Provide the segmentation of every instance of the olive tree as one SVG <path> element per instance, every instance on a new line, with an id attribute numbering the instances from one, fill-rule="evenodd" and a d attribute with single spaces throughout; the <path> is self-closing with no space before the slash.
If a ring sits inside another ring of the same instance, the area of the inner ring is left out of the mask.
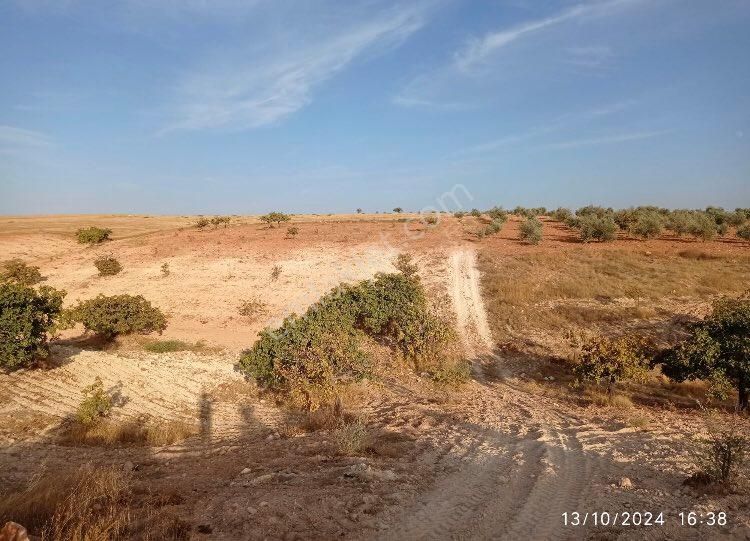
<path id="1" fill-rule="evenodd" d="M 663 357 L 662 371 L 669 377 L 677 381 L 697 379 L 706 379 L 716 381 L 728 381 L 738 390 L 738 409 L 747 410 L 750 387 L 750 298 L 745 297 L 736 299 L 720 299 L 714 303 L 712 313 L 705 319 L 694 326 L 689 338 L 667 352 Z"/>

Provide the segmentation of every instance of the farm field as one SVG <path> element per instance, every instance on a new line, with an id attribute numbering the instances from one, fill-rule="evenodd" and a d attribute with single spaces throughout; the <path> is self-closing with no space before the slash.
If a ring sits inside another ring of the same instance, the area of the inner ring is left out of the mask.
<path id="1" fill-rule="evenodd" d="M 121 336 L 105 344 L 77 325 L 60 331 L 51 342 L 51 355 L 41 366 L 0 373 L 0 525 L 11 518 L 39 536 L 51 507 L 72 492 L 86 467 L 116 476 L 120 513 L 111 517 L 126 524 L 127 537 L 142 539 L 643 539 L 643 530 L 620 525 L 563 525 L 563 513 L 626 510 L 664 515 L 665 523 L 651 529 L 655 539 L 744 539 L 750 529 L 750 504 L 741 489 L 709 490 L 683 483 L 695 473 L 694 438 L 708 433 L 713 418 L 736 421 L 739 434 L 750 434 L 748 417 L 731 415 L 738 393 L 712 400 L 707 381 L 675 383 L 654 369 L 642 380 L 622 383 L 611 397 L 595 384 L 577 387 L 572 368 L 577 339 L 587 335 L 616 336 L 636 332 L 667 348 L 686 336 L 686 325 L 706 317 L 717 297 L 742 295 L 750 286 L 750 243 L 730 234 L 703 241 L 664 233 L 647 241 L 621 232 L 615 241 L 581 243 L 574 228 L 548 216 L 541 217 L 542 241 L 535 245 L 518 239 L 524 218 L 512 214 L 495 235 L 477 236 L 490 218 L 440 214 L 434 223 L 406 214 L 295 215 L 282 227 L 271 227 L 255 217 L 233 216 L 228 224 L 196 228 L 197 216 L 68 216 L 0 217 L 0 254 L 40 268 L 44 285 L 65 290 L 64 308 L 99 295 L 142 295 L 168 317 L 163 334 Z M 378 273 L 396 273 L 398 255 L 411 254 L 430 309 L 447 321 L 455 333 L 454 354 L 467 363 L 468 375 L 460 382 L 443 381 L 394 354 L 389 342 L 367 339 L 365 347 L 374 361 L 368 375 L 340 386 L 334 405 L 306 409 L 250 379 L 238 361 L 265 328 L 278 328 L 290 314 L 302 314 L 338 284 L 371 280 Z M 100 431 L 82 435 L 71 430 L 85 392 L 98 378 L 114 405 Z M 731 519 L 722 526 L 681 526 L 679 512 L 726 512 Z M 88 246 L 76 243 L 75 230 L 90 226 L 112 229 L 111 240 Z M 100 276 L 93 262 L 103 256 L 115 257 L 123 269 L 113 276 Z"/>

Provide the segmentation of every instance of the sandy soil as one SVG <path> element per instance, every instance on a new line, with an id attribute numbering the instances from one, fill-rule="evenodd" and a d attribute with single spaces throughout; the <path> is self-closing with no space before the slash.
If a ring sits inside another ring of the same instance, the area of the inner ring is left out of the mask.
<path id="1" fill-rule="evenodd" d="M 137 482 L 157 493 L 177 495 L 165 509 L 190 522 L 194 539 L 748 539 L 750 512 L 744 495 L 702 495 L 681 485 L 690 472 L 687 436 L 706 430 L 699 415 L 642 408 L 625 412 L 608 408 L 579 407 L 530 390 L 524 377 L 525 361 L 501 353 L 492 337 L 481 294 L 471 220 L 445 219 L 436 228 L 388 221 L 384 217 L 352 216 L 338 222 L 321 216 L 301 223 L 298 239 L 285 239 L 283 229 L 265 229 L 253 222 L 199 233 L 168 220 L 150 232 L 121 238 L 98 248 L 81 248 L 59 233 L 7 230 L 0 235 L 3 253 L 20 254 L 41 267 L 50 285 L 67 289 L 67 303 L 102 293 L 140 293 L 171 315 L 167 337 L 205 341 L 224 349 L 202 353 L 150 354 L 130 344 L 115 351 L 94 351 L 70 341 L 54 346 L 55 368 L 0 375 L 0 492 L 23 485 L 40 467 L 53 471 L 86 463 L 122 465 L 132 471 Z M 390 271 L 395 253 L 413 251 L 433 300 L 453 313 L 467 357 L 473 361 L 474 379 L 458 392 L 438 388 L 406 369 L 397 368 L 364 386 L 349 403 L 366 422 L 372 442 L 363 456 L 341 456 L 329 431 L 296 431 L 294 414 L 261 395 L 234 370 L 238 350 L 251 345 L 258 330 L 308 306 L 338 282 L 367 278 L 379 271 Z M 67 447 L 55 439 L 56 430 L 80 402 L 81 390 L 98 375 L 121 399 L 115 415 L 196 420 L 199 433 L 179 444 L 154 448 Z M 563 526 L 562 512 L 664 512 L 667 525 L 648 528 Z M 509 223 L 499 237 L 486 240 L 501 250 L 565 250 L 580 247 L 554 235 L 540 247 L 519 247 Z M 724 510 L 731 516 L 727 527 L 679 527 L 679 511 Z M 112 252 L 121 260 L 125 271 L 113 278 L 98 278 L 91 262 L 97 254 Z M 237 314 L 238 302 L 246 298 L 262 299 L 269 306 L 263 316 L 251 322 Z M 668 240 L 638 244 L 635 249 L 676 250 L 682 244 Z M 647 428 L 633 428 L 624 418 L 636 414 L 651 420 Z M 735 243 L 713 243 L 716 250 L 741 250 Z M 274 264 L 283 268 L 277 281 L 269 277 Z M 160 276 L 160 265 L 169 262 L 170 276 Z M 619 486 L 626 476 L 633 486 Z"/>

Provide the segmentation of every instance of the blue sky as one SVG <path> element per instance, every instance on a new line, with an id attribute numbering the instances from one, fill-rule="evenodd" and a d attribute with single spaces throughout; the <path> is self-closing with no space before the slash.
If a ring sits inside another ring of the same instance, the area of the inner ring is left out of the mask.
<path id="1" fill-rule="evenodd" d="M 194 213 L 256 213 L 278 208 L 292 212 L 341 212 L 440 207 L 441 195 L 461 184 L 459 203 L 465 207 L 562 205 L 574 207 L 594 202 L 614 206 L 650 203 L 673 207 L 750 206 L 750 1 L 746 0 L 485 0 L 339 1 L 227 0 L 1 0 L 0 11 L 0 214 L 95 212 Z"/>

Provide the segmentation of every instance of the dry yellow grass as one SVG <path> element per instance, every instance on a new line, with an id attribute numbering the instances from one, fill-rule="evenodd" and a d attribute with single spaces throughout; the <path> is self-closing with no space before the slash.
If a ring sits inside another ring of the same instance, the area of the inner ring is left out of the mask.
<path id="1" fill-rule="evenodd" d="M 71 422 L 64 430 L 61 436 L 61 442 L 67 445 L 119 446 L 125 445 L 138 446 L 160 446 L 174 444 L 198 433 L 198 425 L 183 420 L 155 421 L 144 416 L 132 419 L 104 419 L 94 424 L 88 426 L 77 422 Z"/>

